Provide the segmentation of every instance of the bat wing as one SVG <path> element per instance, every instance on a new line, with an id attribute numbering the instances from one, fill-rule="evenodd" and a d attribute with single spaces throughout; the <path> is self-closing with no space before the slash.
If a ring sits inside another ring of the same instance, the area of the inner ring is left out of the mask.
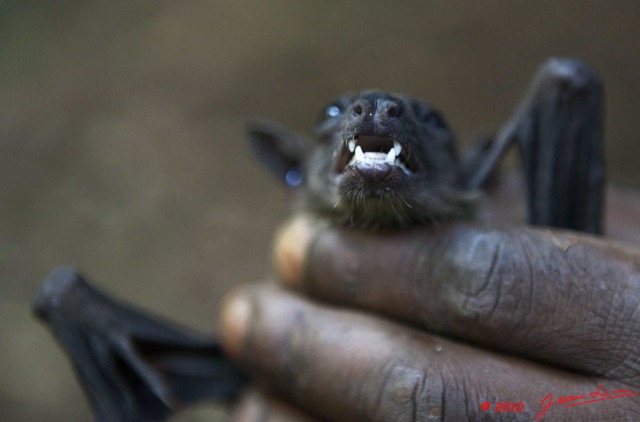
<path id="1" fill-rule="evenodd" d="M 565 228 L 597 234 L 602 232 L 603 201 L 605 176 L 603 142 L 603 84 L 594 70 L 582 61 L 565 58 L 552 58 L 543 65 L 512 119 L 507 122 L 499 133 L 493 145 L 484 156 L 468 183 L 470 187 L 481 188 L 508 147 L 514 143 L 518 144 L 522 160 L 526 186 L 528 218 L 530 224 Z"/>
<path id="2" fill-rule="evenodd" d="M 246 377 L 224 355 L 216 340 L 203 338 L 108 297 L 93 287 L 77 272 L 69 268 L 61 268 L 52 272 L 47 278 L 34 304 L 34 310 L 38 317 L 46 323 L 71 359 L 93 409 L 96 419 L 100 421 L 161 421 L 177 410 L 204 399 L 227 401 L 237 396 L 246 382 Z"/>

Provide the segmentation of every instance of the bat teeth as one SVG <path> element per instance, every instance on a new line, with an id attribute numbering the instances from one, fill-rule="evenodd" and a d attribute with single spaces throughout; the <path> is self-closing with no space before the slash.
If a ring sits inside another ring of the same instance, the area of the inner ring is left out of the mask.
<path id="1" fill-rule="evenodd" d="M 369 151 L 365 152 L 362 145 L 359 145 L 357 139 L 352 139 L 345 141 L 345 148 L 350 152 L 351 156 L 348 162 L 345 163 L 346 166 L 351 166 L 360 163 L 368 162 L 371 163 L 384 163 L 401 168 L 408 176 L 412 173 L 407 167 L 400 154 L 403 152 L 403 146 L 397 141 L 393 141 L 392 145 L 386 153 L 385 152 Z"/>
<path id="2" fill-rule="evenodd" d="M 364 153 L 360 145 L 357 145 L 355 149 L 355 160 L 358 161 L 364 161 L 365 159 Z"/>
<path id="3" fill-rule="evenodd" d="M 381 145 L 376 145 L 375 140 L 367 139 L 363 140 L 364 145 L 361 145 L 358 139 L 356 137 L 344 140 L 342 151 L 344 162 L 338 165 L 338 172 L 340 172 L 347 166 L 352 166 L 358 163 L 368 163 L 372 164 L 376 163 L 380 164 L 384 163 L 394 166 L 401 168 L 408 176 L 413 172 L 408 168 L 402 157 L 407 154 L 400 142 L 395 140 L 391 143 L 380 149 Z M 390 149 L 384 152 L 387 146 Z"/>
<path id="4" fill-rule="evenodd" d="M 395 152 L 395 156 L 400 156 L 400 155 L 402 151 L 402 146 L 398 141 L 394 141 L 394 144 L 393 149 Z"/>
<path id="5" fill-rule="evenodd" d="M 395 148 L 391 148 L 388 153 L 385 160 L 388 163 L 392 165 L 395 165 L 396 156 L 396 152 Z"/>

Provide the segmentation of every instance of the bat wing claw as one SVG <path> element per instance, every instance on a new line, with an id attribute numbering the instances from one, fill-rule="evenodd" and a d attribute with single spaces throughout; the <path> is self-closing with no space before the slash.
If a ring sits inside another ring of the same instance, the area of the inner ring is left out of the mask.
<path id="1" fill-rule="evenodd" d="M 100 421 L 118 421 L 163 420 L 177 410 L 204 399 L 227 401 L 234 399 L 246 383 L 246 377 L 224 355 L 216 340 L 203 338 L 113 299 L 91 286 L 78 272 L 71 268 L 58 268 L 48 276 L 34 302 L 34 312 L 49 327 L 72 361 L 77 375 L 92 406 L 96 419 Z"/>

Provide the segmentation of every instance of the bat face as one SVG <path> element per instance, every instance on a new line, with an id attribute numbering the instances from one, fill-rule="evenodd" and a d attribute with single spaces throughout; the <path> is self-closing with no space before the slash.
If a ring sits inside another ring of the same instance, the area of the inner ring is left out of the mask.
<path id="1" fill-rule="evenodd" d="M 307 208 L 321 212 L 341 224 L 367 228 L 391 228 L 468 216 L 477 195 L 460 187 L 460 168 L 453 141 L 453 135 L 438 112 L 427 104 L 405 95 L 367 91 L 359 94 L 344 96 L 326 107 L 315 133 L 314 141 L 307 153 L 303 164 L 306 182 L 305 197 Z"/>

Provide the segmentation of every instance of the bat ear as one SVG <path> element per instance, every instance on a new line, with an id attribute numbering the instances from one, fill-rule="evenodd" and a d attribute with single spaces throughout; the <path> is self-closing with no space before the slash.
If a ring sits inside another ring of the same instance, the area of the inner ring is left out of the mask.
<path id="1" fill-rule="evenodd" d="M 289 130 L 274 122 L 267 120 L 251 120 L 247 125 L 246 134 L 248 141 L 261 163 L 271 171 L 275 176 L 289 187 L 294 189 L 303 183 L 302 163 L 305 150 L 306 138 Z"/>

